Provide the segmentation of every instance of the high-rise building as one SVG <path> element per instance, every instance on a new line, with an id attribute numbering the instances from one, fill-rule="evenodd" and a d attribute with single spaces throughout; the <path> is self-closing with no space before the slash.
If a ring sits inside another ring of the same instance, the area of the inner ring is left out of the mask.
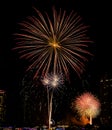
<path id="1" fill-rule="evenodd" d="M 107 74 L 105 74 L 105 75 L 100 81 L 100 93 L 101 107 L 101 116 L 100 120 L 101 118 L 101 123 L 103 124 L 107 124 L 107 125 L 111 124 L 112 120 L 112 76 L 111 76 Z"/>
<path id="2" fill-rule="evenodd" d="M 6 105 L 5 101 L 6 97 L 6 94 L 4 90 L 0 90 L 0 126 L 3 125 L 1 124 L 5 122 L 6 110 Z"/>

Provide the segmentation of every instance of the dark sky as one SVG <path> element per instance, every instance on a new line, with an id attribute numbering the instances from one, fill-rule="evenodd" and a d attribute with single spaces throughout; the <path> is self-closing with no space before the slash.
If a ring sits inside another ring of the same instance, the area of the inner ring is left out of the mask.
<path id="1" fill-rule="evenodd" d="M 56 8 L 62 8 L 68 10 L 74 10 L 80 14 L 83 19 L 84 23 L 85 23 L 90 26 L 90 36 L 92 40 L 93 40 L 95 44 L 93 50 L 94 48 L 94 57 L 90 63 L 90 67 L 92 71 L 98 73 L 102 73 L 106 71 L 110 71 L 112 63 L 111 62 L 111 57 L 112 53 L 111 48 L 111 38 L 110 33 L 111 29 L 110 25 L 111 21 L 111 14 L 108 7 L 109 4 L 103 3 L 101 5 L 95 0 L 90 0 L 92 1 L 87 0 L 83 1 L 84 0 L 65 0 L 67 1 L 61 0 L 25 0 L 7 1 L 9 0 L 5 1 L 0 4 L 1 8 L 0 7 L 1 11 L 0 10 L 1 15 L 0 22 L 1 22 L 0 27 L 1 35 L 0 56 L 0 72 L 1 70 L 0 76 L 1 74 L 0 86 L 1 88 L 8 87 L 12 87 L 13 83 L 25 70 L 25 64 L 23 60 L 20 60 L 14 52 L 12 52 L 11 48 L 13 48 L 15 43 L 14 43 L 12 34 L 15 33 L 17 27 L 17 23 L 21 21 L 22 21 L 25 17 L 30 15 L 32 11 L 32 6 L 34 6 L 41 10 L 49 11 L 49 10 L 54 4 Z"/>
<path id="2" fill-rule="evenodd" d="M 0 33 L 1 31 L 0 40 L 0 77 L 1 75 L 0 82 L 0 89 L 4 89 L 10 93 L 9 95 L 13 97 L 18 93 L 19 87 L 20 82 L 23 77 L 27 65 L 26 61 L 22 60 L 18 58 L 17 54 L 11 50 L 15 45 L 12 34 L 15 33 L 17 27 L 17 23 L 24 19 L 25 17 L 30 15 L 32 12 L 32 6 L 34 6 L 38 9 L 43 11 L 47 11 L 54 6 L 57 8 L 61 8 L 70 11 L 70 10 L 74 10 L 78 13 L 79 13 L 83 20 L 87 25 L 90 25 L 90 36 L 91 38 L 94 42 L 94 48 L 92 48 L 94 53 L 94 58 L 90 61 L 88 69 L 87 69 L 89 74 L 90 72 L 93 76 L 93 78 L 99 77 L 103 74 L 108 71 L 109 73 L 112 72 L 111 68 L 112 64 L 112 60 L 111 55 L 112 57 L 111 42 L 111 12 L 109 7 L 109 3 L 103 3 L 102 1 L 98 3 L 98 0 L 14 0 L 5 0 L 2 2 L 0 2 Z"/>

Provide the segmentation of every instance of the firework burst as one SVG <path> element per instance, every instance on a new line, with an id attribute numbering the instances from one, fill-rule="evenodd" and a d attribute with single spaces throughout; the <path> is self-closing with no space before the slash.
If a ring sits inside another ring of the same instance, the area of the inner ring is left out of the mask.
<path id="1" fill-rule="evenodd" d="M 80 116 L 90 117 L 90 125 L 92 122 L 92 118 L 95 118 L 100 112 L 100 103 L 98 99 L 96 98 L 98 97 L 96 97 L 92 94 L 89 92 L 85 92 L 87 93 L 84 93 L 75 99 L 72 103 L 72 108 L 73 110 L 77 110 L 77 112 L 78 112 Z"/>
<path id="2" fill-rule="evenodd" d="M 43 75 L 45 75 L 52 72 L 55 74 L 60 72 L 64 74 L 67 77 L 69 77 L 69 67 L 73 68 L 78 75 L 80 76 L 80 75 L 83 71 L 85 67 L 84 62 L 88 60 L 86 56 L 83 55 L 91 55 L 91 54 L 88 50 L 88 46 L 91 41 L 87 36 L 86 34 L 87 30 L 87 26 L 84 26 L 82 22 L 80 15 L 79 17 L 73 10 L 68 16 L 66 12 L 67 11 L 62 11 L 60 8 L 59 14 L 53 7 L 53 15 L 50 17 L 47 13 L 43 14 L 39 11 L 36 8 L 35 10 L 37 14 L 37 16 L 31 16 L 26 19 L 27 20 L 20 23 L 21 29 L 19 32 L 14 34 L 16 37 L 17 43 L 15 48 L 12 49 L 17 50 L 20 54 L 20 58 L 24 58 L 29 60 L 31 64 L 29 65 L 28 70 L 35 68 L 36 70 L 34 76 L 36 78 L 38 74 Z"/>
<path id="3" fill-rule="evenodd" d="M 48 74 L 43 77 L 41 81 L 42 81 L 43 85 L 49 87 L 47 88 L 51 89 L 55 90 L 60 88 L 64 83 L 64 79 L 62 74 L 56 74 L 50 73 L 52 74 Z"/>

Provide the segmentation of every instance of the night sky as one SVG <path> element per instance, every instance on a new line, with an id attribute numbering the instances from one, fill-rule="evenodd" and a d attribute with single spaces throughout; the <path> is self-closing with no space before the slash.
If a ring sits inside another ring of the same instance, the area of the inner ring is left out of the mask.
<path id="1" fill-rule="evenodd" d="M 112 60 L 111 58 L 112 54 L 111 45 L 111 12 L 109 9 L 109 2 L 108 5 L 105 3 L 101 3 L 103 2 L 102 0 L 100 5 L 97 0 L 19 0 L 11 1 L 13 0 L 8 1 L 8 0 L 0 3 L 0 33 L 1 31 L 0 40 L 0 77 L 1 75 L 0 82 L 0 89 L 6 90 L 8 97 L 10 101 L 10 107 L 12 104 L 12 106 L 18 102 L 19 98 L 14 99 L 16 98 L 15 97 L 19 96 L 20 87 L 20 81 L 21 81 L 23 77 L 28 64 L 28 61 L 21 60 L 16 53 L 11 50 L 15 45 L 15 43 L 13 37 L 13 32 L 14 34 L 17 28 L 17 23 L 21 21 L 32 13 L 32 8 L 34 5 L 38 9 L 42 11 L 44 11 L 44 10 L 49 12 L 52 7 L 53 6 L 54 6 L 59 9 L 60 8 L 64 9 L 68 11 L 74 10 L 83 18 L 83 22 L 88 25 L 90 26 L 89 34 L 91 38 L 94 42 L 94 47 L 93 45 L 92 52 L 94 53 L 94 57 L 89 61 L 86 76 L 91 75 L 93 81 L 97 80 L 98 79 L 99 80 L 105 72 L 112 72 L 111 68 L 112 64 Z M 16 111 L 13 108 L 12 111 Z"/>

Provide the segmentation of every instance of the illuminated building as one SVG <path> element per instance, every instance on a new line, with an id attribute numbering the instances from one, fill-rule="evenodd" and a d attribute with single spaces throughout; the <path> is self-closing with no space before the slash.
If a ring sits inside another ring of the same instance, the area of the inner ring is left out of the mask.
<path id="1" fill-rule="evenodd" d="M 111 124 L 112 120 L 112 76 L 108 75 L 110 74 L 105 74 L 105 75 L 100 81 L 100 96 L 101 100 L 100 98 L 101 102 L 101 106 L 102 104 L 101 109 L 101 117 L 100 120 L 101 118 L 101 123 L 107 125 Z"/>
<path id="2" fill-rule="evenodd" d="M 1 124 L 5 122 L 6 109 L 6 105 L 5 102 L 6 94 L 4 90 L 0 90 L 0 125 L 3 125 Z"/>

